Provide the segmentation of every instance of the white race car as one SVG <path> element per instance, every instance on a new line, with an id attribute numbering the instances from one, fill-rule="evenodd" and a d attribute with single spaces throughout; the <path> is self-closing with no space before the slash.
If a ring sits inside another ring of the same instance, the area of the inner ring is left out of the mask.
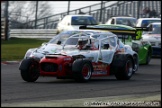
<path id="1" fill-rule="evenodd" d="M 154 22 L 156 23 L 151 23 L 147 26 L 149 31 L 147 32 L 143 32 L 142 38 L 144 39 L 142 40 L 146 40 L 150 42 L 152 46 L 153 49 L 152 56 L 161 56 L 161 22 Z"/>
<path id="2" fill-rule="evenodd" d="M 161 22 L 161 18 L 139 18 L 136 23 L 136 27 L 147 27 L 150 23 L 157 22 Z"/>

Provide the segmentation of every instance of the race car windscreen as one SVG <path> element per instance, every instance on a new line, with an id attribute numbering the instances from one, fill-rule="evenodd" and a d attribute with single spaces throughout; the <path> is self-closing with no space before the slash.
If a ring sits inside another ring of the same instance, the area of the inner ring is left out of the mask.
<path id="1" fill-rule="evenodd" d="M 93 17 L 89 16 L 73 16 L 71 20 L 71 25 L 97 25 L 97 22 Z"/>
<path id="2" fill-rule="evenodd" d="M 62 44 L 60 45 L 64 44 L 65 41 L 71 36 L 75 34 L 80 33 L 80 31 L 65 31 L 61 32 L 61 33 L 57 35 L 48 42 L 51 44 Z"/>

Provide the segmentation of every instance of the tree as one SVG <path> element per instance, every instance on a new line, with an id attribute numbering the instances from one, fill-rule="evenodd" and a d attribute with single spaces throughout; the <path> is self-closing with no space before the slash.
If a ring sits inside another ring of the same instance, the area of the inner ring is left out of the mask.
<path id="1" fill-rule="evenodd" d="M 9 13 L 10 21 L 12 21 L 16 22 L 20 24 L 21 23 L 25 23 L 32 20 L 35 20 L 36 6 L 36 1 L 9 1 Z M 39 1 L 37 16 L 38 19 L 41 18 L 52 15 L 54 13 L 50 10 L 52 10 L 52 8 L 48 3 L 47 1 Z"/>

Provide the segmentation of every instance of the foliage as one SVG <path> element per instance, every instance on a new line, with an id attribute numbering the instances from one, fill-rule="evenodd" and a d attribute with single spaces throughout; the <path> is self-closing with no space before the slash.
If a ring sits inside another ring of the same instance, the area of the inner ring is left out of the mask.
<path id="1" fill-rule="evenodd" d="M 11 26 L 17 28 L 23 28 L 23 24 L 25 27 L 27 25 L 24 25 L 24 23 L 28 22 L 32 20 L 35 20 L 36 10 L 36 3 L 38 3 L 37 18 L 39 19 L 44 17 L 49 16 L 53 14 L 51 5 L 46 1 L 38 1 L 40 2 L 32 1 L 9 1 L 8 14 L 9 12 L 9 18 L 11 22 Z M 4 3 L 0 5 L 4 6 L 2 7 L 5 7 L 5 3 Z M 6 9 L 4 8 L 2 9 L 1 13 L 2 12 Z"/>

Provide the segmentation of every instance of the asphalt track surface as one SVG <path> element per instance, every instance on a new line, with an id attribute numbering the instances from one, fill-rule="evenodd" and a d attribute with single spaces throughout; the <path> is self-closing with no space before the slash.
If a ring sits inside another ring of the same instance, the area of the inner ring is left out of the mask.
<path id="1" fill-rule="evenodd" d="M 99 77 L 93 78 L 87 83 L 78 83 L 71 79 L 57 79 L 54 77 L 40 77 L 36 82 L 32 83 L 27 82 L 23 81 L 20 75 L 19 68 L 18 70 L 19 65 L 18 63 L 8 64 L 1 64 L 1 106 L 4 107 L 20 107 L 18 106 L 25 107 L 53 107 L 85 107 L 115 106 L 155 106 L 153 107 L 161 106 L 161 58 L 153 58 L 149 65 L 140 65 L 139 70 L 134 74 L 130 80 L 122 81 L 116 80 L 115 76 L 103 77 Z"/>

